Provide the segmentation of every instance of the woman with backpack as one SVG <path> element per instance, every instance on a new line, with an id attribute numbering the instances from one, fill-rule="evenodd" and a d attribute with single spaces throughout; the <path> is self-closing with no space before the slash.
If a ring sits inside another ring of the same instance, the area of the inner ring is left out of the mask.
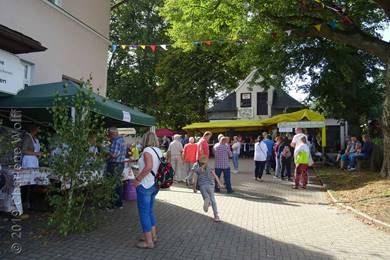
<path id="1" fill-rule="evenodd" d="M 281 163 L 281 179 L 285 179 L 285 176 L 287 175 L 288 180 L 291 181 L 291 169 L 292 155 L 291 148 L 289 142 L 289 140 L 287 136 L 286 135 L 283 139 L 283 141 L 280 146 L 279 151 L 279 155 Z M 285 175 L 285 170 L 287 174 Z"/>
<path id="2" fill-rule="evenodd" d="M 158 171 L 160 165 L 160 161 L 162 157 L 162 153 L 158 147 L 159 143 L 156 135 L 152 132 L 147 132 L 143 137 L 143 145 L 144 149 L 138 161 L 139 169 L 139 173 L 135 179 L 134 184 L 136 188 L 137 196 L 137 203 L 140 220 L 144 235 L 144 238 L 136 246 L 140 248 L 147 249 L 154 248 L 154 244 L 157 240 L 157 234 L 156 219 L 154 213 L 154 206 L 155 198 L 158 192 L 158 190 L 155 184 L 155 175 Z"/>

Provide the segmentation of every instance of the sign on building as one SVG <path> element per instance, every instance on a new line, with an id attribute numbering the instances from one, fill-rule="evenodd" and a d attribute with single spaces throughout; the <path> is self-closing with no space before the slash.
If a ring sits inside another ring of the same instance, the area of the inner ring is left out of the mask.
<path id="1" fill-rule="evenodd" d="M 325 126 L 325 122 L 323 121 L 299 121 L 295 122 L 282 122 L 277 124 L 278 128 L 324 128 Z"/>
<path id="2" fill-rule="evenodd" d="M 0 49 L 0 93 L 5 93 L 15 95 L 24 88 L 24 75 L 25 69 L 22 63 L 19 58 L 15 55 Z"/>
<path id="3" fill-rule="evenodd" d="M 293 128 L 279 128 L 279 132 L 282 133 L 289 133 L 293 132 Z"/>

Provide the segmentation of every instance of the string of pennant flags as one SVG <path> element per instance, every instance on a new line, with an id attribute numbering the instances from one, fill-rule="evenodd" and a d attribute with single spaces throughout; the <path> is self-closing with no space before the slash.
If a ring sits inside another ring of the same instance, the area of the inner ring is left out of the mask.
<path id="1" fill-rule="evenodd" d="M 112 44 L 111 47 L 112 52 L 115 52 L 118 48 L 122 48 L 124 50 L 128 49 L 129 50 L 135 50 L 139 48 L 146 50 L 146 49 L 150 49 L 153 53 L 157 51 L 158 49 L 159 48 L 165 51 L 172 45 L 170 44 Z M 227 41 L 223 40 L 200 40 L 198 41 L 194 41 L 191 43 L 195 46 L 200 46 L 204 45 L 206 46 L 210 46 L 214 44 L 221 44 Z"/>
<path id="2" fill-rule="evenodd" d="M 334 19 L 327 22 L 326 24 L 331 30 L 336 30 L 338 25 L 342 24 L 346 26 L 351 26 L 354 24 L 352 20 L 346 13 L 346 8 L 338 6 L 334 4 L 327 4 L 320 0 L 301 0 L 301 9 L 304 11 L 309 11 L 312 9 L 327 9 L 333 11 L 341 17 L 338 19 Z M 171 44 L 156 44 L 111 44 L 111 51 L 114 52 L 119 48 L 126 50 L 135 50 L 140 48 L 144 50 L 150 49 L 154 53 L 159 49 L 166 51 L 170 48 Z M 212 40 L 204 40 L 192 41 L 192 45 L 200 47 L 201 46 L 211 46 L 214 44 L 223 44 L 227 40 Z M 319 23 L 311 25 L 319 32 L 323 29 L 324 23 Z M 306 30 L 304 29 L 291 29 L 283 31 L 289 36 L 295 31 Z M 271 31 L 270 34 L 273 39 L 275 39 L 278 37 L 278 33 L 274 31 Z M 237 43 L 243 43 L 240 41 L 234 41 Z"/>
<path id="3" fill-rule="evenodd" d="M 335 30 L 337 29 L 338 24 L 342 24 L 346 26 L 351 26 L 354 24 L 352 20 L 346 13 L 346 9 L 343 7 L 338 6 L 334 4 L 331 5 L 327 4 L 320 0 L 301 0 L 301 9 L 304 11 L 309 11 L 312 9 L 328 9 L 334 12 L 340 16 L 340 19 L 334 19 L 330 21 L 329 20 L 326 24 L 330 29 Z M 311 25 L 319 32 L 323 29 L 323 23 L 318 23 L 318 24 Z M 289 36 L 295 31 L 301 30 L 303 29 L 291 29 L 289 30 L 283 31 Z M 277 35 L 277 32 L 271 32 L 271 34 L 272 38 L 276 39 Z"/>

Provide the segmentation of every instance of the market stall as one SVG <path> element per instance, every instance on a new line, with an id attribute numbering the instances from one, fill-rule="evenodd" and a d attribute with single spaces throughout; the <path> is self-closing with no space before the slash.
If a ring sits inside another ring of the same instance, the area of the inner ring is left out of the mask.
<path id="1" fill-rule="evenodd" d="M 7 147 L 14 142 L 9 140 L 10 136 L 21 139 L 23 135 L 21 128 L 22 124 L 33 123 L 47 128 L 52 120 L 49 110 L 53 105 L 56 97 L 70 97 L 69 108 L 69 112 L 71 115 L 72 103 L 72 99 L 80 91 L 87 91 L 71 81 L 65 82 L 61 82 L 27 87 L 14 96 L 0 97 L 0 135 L 6 138 L 0 138 L 0 147 L 3 149 L 10 149 L 11 151 L 20 150 L 20 147 Z M 15 168 L 13 164 L 14 154 L 8 155 L 0 152 L 0 161 L 1 176 L 5 181 L 5 185 L 0 188 L 0 211 L 4 211 L 8 212 L 15 211 L 23 215 L 23 210 L 21 194 L 21 188 L 24 186 L 36 185 L 47 186 L 54 180 L 61 182 L 50 169 L 43 167 L 32 169 Z M 155 118 L 151 116 L 96 94 L 92 93 L 94 102 L 92 110 L 97 113 L 103 116 L 107 126 L 130 127 L 153 127 L 155 123 Z M 130 180 L 134 178 L 130 162 L 126 160 L 123 175 L 123 180 Z M 104 170 L 93 175 L 97 178 L 103 176 Z M 62 181 L 62 187 L 66 189 L 68 184 Z M 21 158 L 21 153 L 16 156 Z M 9 157 L 6 159 L 1 158 L 2 157 Z"/>
<path id="2" fill-rule="evenodd" d="M 320 114 L 316 112 L 312 111 L 308 109 L 304 109 L 299 111 L 291 113 L 282 114 L 269 118 L 261 120 L 221 120 L 208 122 L 204 122 L 194 123 L 183 127 L 183 130 L 190 133 L 201 133 L 205 131 L 210 131 L 213 133 L 226 133 L 230 131 L 233 131 L 237 133 L 244 132 L 267 130 L 277 129 L 279 123 L 288 122 L 292 122 L 301 121 L 299 122 L 317 121 L 324 122 L 325 118 Z M 325 130 L 322 134 L 326 135 Z M 323 140 L 326 140 L 326 137 L 324 136 Z"/>

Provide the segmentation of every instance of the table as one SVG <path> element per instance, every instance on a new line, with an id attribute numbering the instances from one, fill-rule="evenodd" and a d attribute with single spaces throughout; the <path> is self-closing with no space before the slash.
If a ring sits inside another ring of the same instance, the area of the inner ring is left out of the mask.
<path id="1" fill-rule="evenodd" d="M 49 185 L 51 176 L 52 175 L 49 168 L 40 168 L 38 169 L 21 169 L 23 170 L 6 169 L 2 171 L 6 176 L 6 184 L 0 192 L 0 211 L 10 212 L 17 211 L 20 215 L 23 214 L 23 210 L 21 194 L 21 187 L 31 185 L 41 185 L 45 186 Z"/>
<path id="2" fill-rule="evenodd" d="M 57 176 L 55 176 L 49 168 L 42 168 L 36 169 L 24 169 L 20 170 L 8 169 L 4 169 L 2 172 L 6 174 L 6 185 L 0 192 L 0 211 L 10 212 L 17 211 L 20 215 L 23 214 L 23 208 L 21 194 L 21 186 L 38 185 L 47 186 L 50 184 L 50 180 L 58 180 Z M 125 163 L 125 167 L 123 173 L 123 181 L 127 180 L 131 180 L 135 179 L 135 177 L 132 168 L 137 168 L 137 166 L 132 164 L 132 162 L 128 159 Z M 102 170 L 93 175 L 94 178 L 102 178 L 104 175 L 104 170 Z M 70 183 L 63 183 L 62 187 L 67 190 L 70 186 Z"/>

